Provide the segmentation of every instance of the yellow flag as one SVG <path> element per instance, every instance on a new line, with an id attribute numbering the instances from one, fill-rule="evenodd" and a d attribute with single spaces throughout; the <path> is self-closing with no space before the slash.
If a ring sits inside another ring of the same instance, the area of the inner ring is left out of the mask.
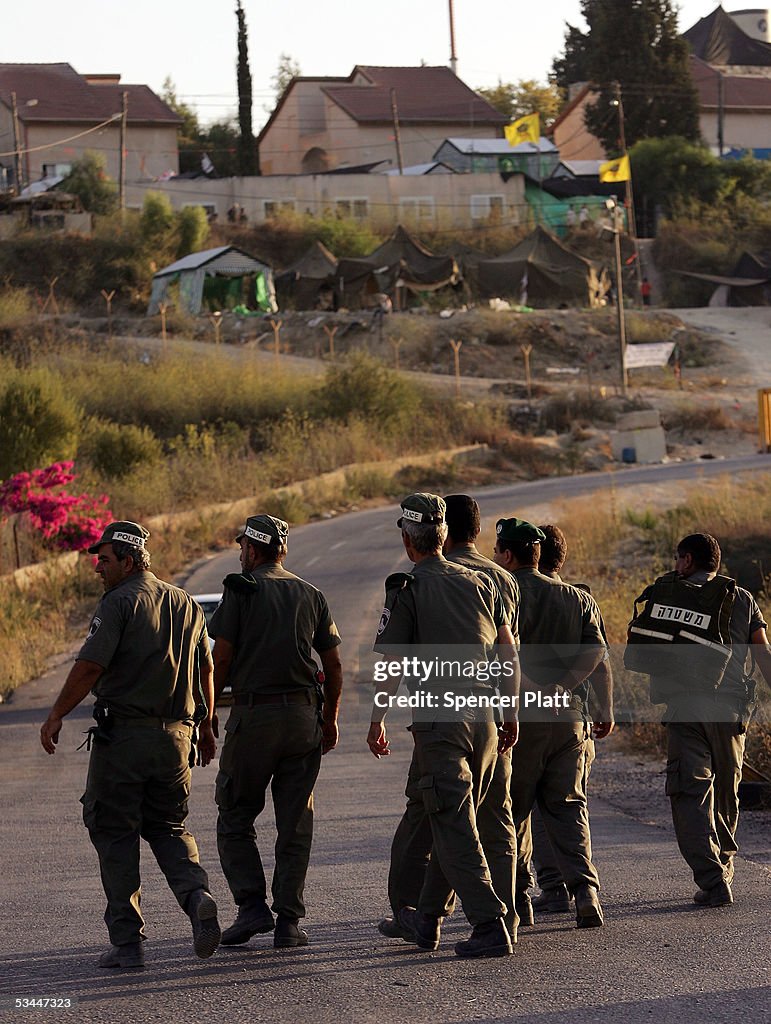
<path id="1" fill-rule="evenodd" d="M 601 164 L 599 168 L 599 178 L 600 182 L 623 182 L 631 180 L 631 174 L 629 156 L 624 154 L 624 156 Z"/>
<path id="2" fill-rule="evenodd" d="M 515 146 L 525 142 L 538 143 L 540 138 L 540 121 L 538 112 L 523 117 L 506 126 L 504 130 L 505 137 L 511 146 Z"/>

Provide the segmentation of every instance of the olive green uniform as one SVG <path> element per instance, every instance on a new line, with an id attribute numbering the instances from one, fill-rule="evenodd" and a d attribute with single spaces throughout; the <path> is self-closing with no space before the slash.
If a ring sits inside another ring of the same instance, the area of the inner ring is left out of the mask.
<path id="1" fill-rule="evenodd" d="M 546 891 L 560 887 L 564 882 L 542 817 L 536 803 L 532 811 L 530 824 L 533 854 L 532 865 L 537 877 L 537 882 L 542 891 Z M 596 601 L 583 584 L 574 584 L 583 600 L 589 605 L 598 621 L 604 639 L 607 643 L 607 636 L 601 612 Z M 587 792 L 588 778 L 596 755 L 594 739 L 590 736 L 586 745 L 584 791 Z M 564 582 L 557 571 L 546 571 L 541 574 L 560 582 Z M 588 688 L 591 676 L 586 687 L 588 700 Z M 588 708 L 584 712 L 588 718 Z"/>
<path id="2" fill-rule="evenodd" d="M 489 798 L 497 761 L 497 727 L 488 710 L 471 710 L 458 714 L 455 721 L 439 721 L 425 708 L 413 718 L 414 766 L 407 792 L 408 799 L 421 799 L 431 827 L 433 851 L 417 903 L 418 910 L 432 916 L 442 917 L 448 908 L 448 887 L 456 891 L 462 900 L 464 912 L 473 926 L 505 916 L 509 908 L 496 893 L 478 830 L 486 819 L 482 807 Z M 435 555 L 418 562 L 405 585 L 404 579 L 386 590 L 386 605 L 374 649 L 393 658 L 404 653 L 446 649 L 448 645 L 467 645 L 483 655 L 491 655 L 500 627 L 510 622 L 500 596 L 487 577 Z M 503 811 L 508 827 L 504 850 L 490 850 L 491 859 L 501 855 L 508 866 L 507 890 L 511 891 L 513 839 L 511 822 Z"/>
<path id="3" fill-rule="evenodd" d="M 708 890 L 724 881 L 730 883 L 733 877 L 739 809 L 738 788 L 741 777 L 746 736 L 742 716 L 748 705 L 748 691 L 745 679 L 745 666 L 750 638 L 755 631 L 767 627 L 761 612 L 751 593 L 737 586 L 729 625 L 732 647 L 732 655 L 717 692 L 695 695 L 692 691 L 669 698 L 664 719 L 668 736 L 666 792 L 670 799 L 674 826 L 680 851 L 692 870 L 694 879 L 701 889 Z M 690 584 L 702 584 L 714 577 L 714 573 L 700 572 L 687 577 Z"/>
<path id="4" fill-rule="evenodd" d="M 322 592 L 274 562 L 255 567 L 250 576 L 229 575 L 224 582 L 223 600 L 211 620 L 211 633 L 233 644 L 234 654 L 229 676 L 234 702 L 226 726 L 216 785 L 218 851 L 227 881 L 237 905 L 266 900 L 266 881 L 253 824 L 264 808 L 267 788 L 271 786 L 276 822 L 275 866 L 272 883 L 273 911 L 294 920 L 306 916 L 303 895 L 313 835 L 313 790 L 320 767 L 322 734 L 314 679 L 317 666 L 312 653 L 329 650 L 342 642 Z"/>
<path id="5" fill-rule="evenodd" d="M 582 709 L 582 697 L 576 696 L 571 707 L 560 710 L 558 716 L 545 709 L 530 713 L 521 706 L 520 740 L 512 751 L 512 809 L 517 835 L 517 892 L 525 893 L 534 881 L 531 870 L 532 844 L 529 813 L 537 803 L 561 875 L 570 893 L 585 883 L 599 889 L 599 879 L 592 857 L 586 791 L 591 739 L 590 724 Z M 519 630 L 521 666 L 524 680 L 549 689 L 558 681 L 582 645 L 605 646 L 599 624 L 590 607 L 576 588 L 545 576 L 532 567 L 522 567 L 513 572 L 521 591 Z"/>
<path id="6" fill-rule="evenodd" d="M 196 842 L 185 826 L 190 788 L 190 757 L 195 695 L 197 646 L 208 642 L 203 612 L 185 592 L 157 579 L 152 572 L 143 571 L 129 577 L 105 593 L 98 606 L 86 640 L 77 657 L 105 668 L 93 690 L 100 704 L 107 709 L 107 728 L 94 738 L 85 792 L 82 798 L 84 820 L 99 857 L 101 876 L 107 899 L 105 919 L 113 946 L 123 946 L 144 938 L 144 924 L 140 909 L 140 836 L 148 842 L 180 906 L 186 910 L 189 897 L 195 890 L 208 889 L 208 877 L 199 864 Z"/>
<path id="7" fill-rule="evenodd" d="M 431 826 L 419 784 L 421 775 L 416 754 L 412 755 L 405 792 L 407 802 L 404 813 L 394 835 L 391 848 L 388 883 L 389 901 L 396 919 L 401 908 L 407 906 L 417 907 L 432 846 Z M 510 932 L 515 930 L 514 901 L 514 878 L 516 854 L 515 836 L 511 818 L 511 800 L 510 793 L 511 759 L 507 755 L 498 757 L 486 798 L 477 811 L 477 824 L 481 842 L 489 865 L 494 889 L 509 909 L 506 922 Z M 480 553 L 472 543 L 454 545 L 447 557 L 450 561 L 484 573 L 493 580 L 500 594 L 512 633 L 516 641 L 519 609 L 519 588 L 513 576 Z M 433 898 L 436 916 L 446 917 L 454 908 L 454 892 L 447 886 L 445 892 L 439 887 Z"/>

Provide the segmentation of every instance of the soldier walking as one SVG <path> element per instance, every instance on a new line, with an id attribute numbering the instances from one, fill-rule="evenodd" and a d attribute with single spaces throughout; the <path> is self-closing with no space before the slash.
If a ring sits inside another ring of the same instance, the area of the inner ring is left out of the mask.
<path id="1" fill-rule="evenodd" d="M 521 596 L 519 627 L 523 684 L 520 742 L 512 753 L 512 810 L 517 833 L 517 911 L 522 925 L 533 925 L 533 912 L 528 890 L 532 880 L 529 867 L 532 851 L 529 816 L 537 801 L 563 878 L 575 900 L 577 927 L 598 927 L 604 923 L 598 895 L 600 880 L 592 859 L 585 785 L 590 727 L 583 713 L 581 696 L 576 692 L 607 653 L 598 622 L 575 588 L 547 577 L 537 571 L 543 532 L 531 523 L 512 517 L 497 522 L 494 556 L 496 563 L 512 572 L 519 585 Z M 612 721 L 612 709 L 602 709 L 602 720 Z M 530 695 L 538 699 L 528 709 Z"/>
<path id="2" fill-rule="evenodd" d="M 55 753 L 64 717 L 92 691 L 96 695 L 95 717 L 98 724 L 89 731 L 92 748 L 85 793 L 82 798 L 84 822 L 97 853 L 108 906 L 104 914 L 112 946 L 98 961 L 101 968 L 144 968 L 144 922 L 140 907 L 140 837 L 148 842 L 178 902 L 191 919 L 195 953 L 203 959 L 212 955 L 220 939 L 216 905 L 210 894 L 207 875 L 199 863 L 196 841 L 186 828 L 195 725 L 200 729 L 198 752 L 200 763 L 207 766 L 217 750 L 211 724 L 213 703 L 211 656 L 203 611 L 184 591 L 160 580 L 149 570 L 148 531 L 138 524 L 122 520 L 108 525 L 99 541 L 87 550 L 97 556 L 95 571 L 101 577 L 105 592 L 93 617 L 87 637 L 61 691 L 41 729 L 41 744 L 50 755 Z"/>
<path id="3" fill-rule="evenodd" d="M 225 577 L 223 599 L 211 620 L 216 697 L 229 682 L 234 696 L 216 783 L 218 849 L 223 870 L 238 909 L 236 920 L 222 935 L 222 945 L 243 945 L 255 934 L 273 931 L 275 948 L 306 946 L 309 938 L 298 922 L 305 916 L 304 889 L 313 836 L 313 791 L 323 756 L 338 744 L 338 716 L 342 685 L 342 668 L 338 649 L 341 639 L 322 592 L 282 567 L 287 553 L 288 524 L 270 515 L 250 516 L 238 537 L 242 573 Z M 255 837 L 254 822 L 263 810 L 269 784 L 273 797 L 277 834 L 272 891 L 272 910 L 268 907 L 266 878 Z M 314 651 L 319 655 L 324 675 L 323 687 L 317 684 Z"/>
<path id="4" fill-rule="evenodd" d="M 510 909 L 495 891 L 477 825 L 480 808 L 488 797 L 497 759 L 516 743 L 518 727 L 513 700 L 518 691 L 519 673 L 508 616 L 497 590 L 486 576 L 446 560 L 441 551 L 447 534 L 444 499 L 436 495 L 418 492 L 403 499 L 398 523 L 407 557 L 415 564 L 412 573 L 396 573 L 386 581 L 386 602 L 374 648 L 391 660 L 415 656 L 431 660 L 433 652 L 464 649 L 482 659 L 491 657 L 496 643 L 509 672 L 500 685 L 512 702 L 499 731 L 489 708 L 470 708 L 443 721 L 433 701 L 449 680 L 431 679 L 427 704 L 414 714 L 412 727 L 418 786 L 431 827 L 432 853 L 416 908 L 401 908 L 399 921 L 421 949 L 438 949 L 448 885 L 458 893 L 473 931 L 469 939 L 455 944 L 456 955 L 467 957 L 505 956 L 512 953 L 512 939 L 503 920 Z M 390 752 L 384 722 L 385 712 L 375 705 L 367 743 L 377 758 Z M 486 690 L 471 682 L 472 693 Z"/>

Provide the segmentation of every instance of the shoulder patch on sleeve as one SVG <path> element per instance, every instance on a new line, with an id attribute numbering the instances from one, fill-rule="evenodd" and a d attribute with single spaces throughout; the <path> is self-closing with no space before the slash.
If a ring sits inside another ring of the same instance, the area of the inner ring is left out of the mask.
<path id="1" fill-rule="evenodd" d="M 414 578 L 413 574 L 402 572 L 397 572 L 388 576 L 385 582 L 385 587 L 386 591 L 397 590 L 401 590 L 409 587 Z"/>
<path id="2" fill-rule="evenodd" d="M 391 612 L 388 607 L 384 607 L 380 619 L 377 629 L 377 635 L 380 636 L 385 631 L 391 616 Z"/>
<path id="3" fill-rule="evenodd" d="M 96 616 L 92 620 L 86 639 L 87 640 L 91 639 L 96 633 L 100 627 L 102 623 L 102 619 Z"/>

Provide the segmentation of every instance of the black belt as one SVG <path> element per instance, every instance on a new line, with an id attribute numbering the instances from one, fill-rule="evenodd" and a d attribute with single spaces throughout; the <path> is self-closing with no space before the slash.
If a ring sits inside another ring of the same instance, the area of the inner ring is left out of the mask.
<path id="1" fill-rule="evenodd" d="M 314 696 L 310 690 L 299 690 L 283 693 L 238 693 L 233 695 L 233 704 L 238 706 L 275 705 L 306 704 L 310 705 Z"/>

